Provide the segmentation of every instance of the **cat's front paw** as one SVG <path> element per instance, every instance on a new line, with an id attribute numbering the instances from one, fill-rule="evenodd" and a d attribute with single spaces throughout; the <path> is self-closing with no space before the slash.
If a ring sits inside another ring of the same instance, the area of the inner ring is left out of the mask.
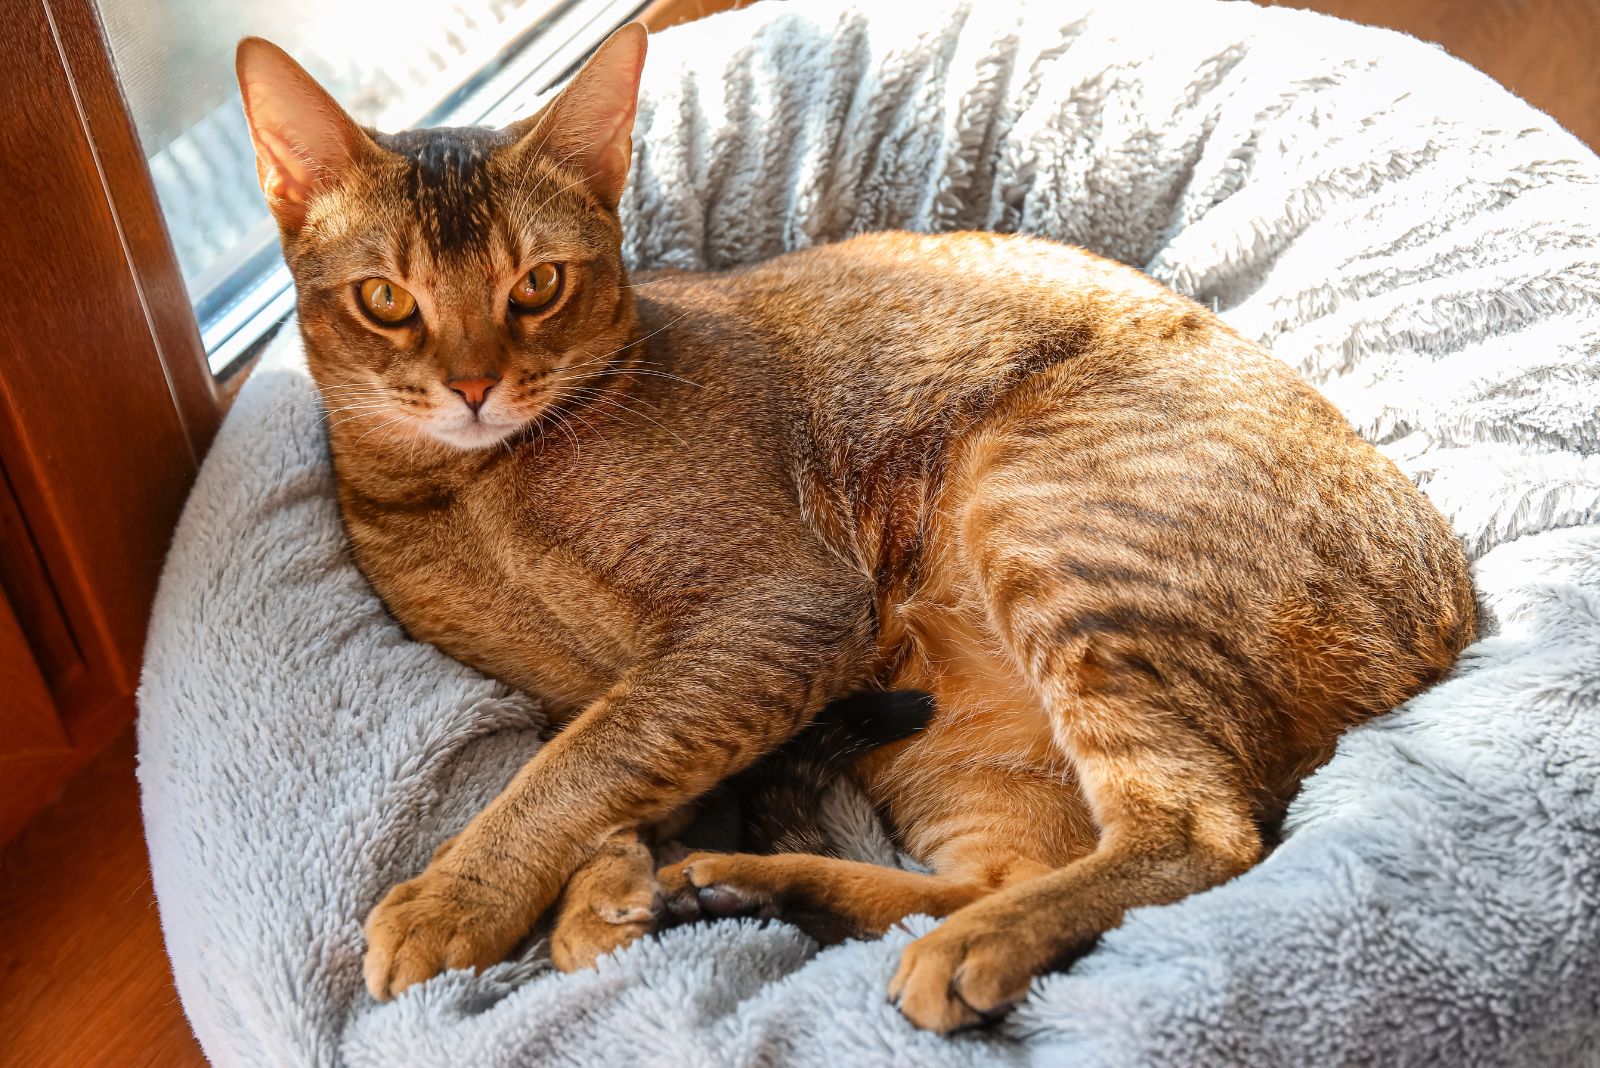
<path id="1" fill-rule="evenodd" d="M 552 962 L 564 973 L 594 966 L 598 958 L 623 947 L 653 931 L 665 907 L 657 884 L 651 850 L 633 834 L 616 836 L 575 873 L 564 890 L 550 940 Z"/>
<path id="2" fill-rule="evenodd" d="M 474 876 L 457 874 L 436 864 L 414 879 L 396 885 L 370 913 L 365 924 L 367 948 L 363 971 L 368 991 L 380 1001 L 392 998 L 408 987 L 453 967 L 482 969 L 502 959 L 526 932 L 529 923 L 524 903 L 514 895 L 497 891 L 489 881 Z"/>
<path id="3" fill-rule="evenodd" d="M 594 967 L 600 957 L 622 948 L 652 932 L 655 928 L 656 914 L 647 904 L 625 912 L 599 911 L 589 905 L 562 912 L 551 933 L 551 961 L 560 971 L 569 972 Z"/>

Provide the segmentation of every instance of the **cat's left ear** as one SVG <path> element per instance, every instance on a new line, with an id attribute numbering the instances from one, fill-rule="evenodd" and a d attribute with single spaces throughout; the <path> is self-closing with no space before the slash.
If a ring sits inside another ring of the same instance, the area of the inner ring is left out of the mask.
<path id="1" fill-rule="evenodd" d="M 642 23 L 628 23 L 610 36 L 551 103 L 536 115 L 513 126 L 529 149 L 576 167 L 586 175 L 587 187 L 609 208 L 616 209 L 624 189 L 632 157 L 632 131 L 636 114 L 638 90 L 647 47 L 647 33 Z"/>

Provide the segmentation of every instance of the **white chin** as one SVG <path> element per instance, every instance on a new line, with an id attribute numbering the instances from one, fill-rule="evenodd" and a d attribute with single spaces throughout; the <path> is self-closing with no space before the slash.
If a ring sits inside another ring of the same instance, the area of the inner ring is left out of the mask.
<path id="1" fill-rule="evenodd" d="M 438 440 L 453 447 L 465 450 L 483 449 L 497 445 L 517 430 L 516 425 L 498 424 L 477 421 L 453 427 L 428 427 L 428 432 Z"/>

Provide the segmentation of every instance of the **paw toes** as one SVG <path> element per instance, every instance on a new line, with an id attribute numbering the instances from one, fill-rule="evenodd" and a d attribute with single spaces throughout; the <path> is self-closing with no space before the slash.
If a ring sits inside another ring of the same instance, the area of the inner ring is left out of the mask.
<path id="1" fill-rule="evenodd" d="M 903 953 L 899 967 L 889 986 L 890 998 L 910 1022 L 923 1029 L 944 1033 L 979 1023 L 981 1019 L 973 1010 L 958 998 L 952 996 L 951 987 L 952 965 L 941 954 L 918 951 L 918 944 L 914 943 Z"/>
<path id="2" fill-rule="evenodd" d="M 664 903 L 663 913 L 666 921 L 675 924 L 683 924 L 702 918 L 702 912 L 698 897 L 699 885 L 695 877 L 695 861 L 707 857 L 705 853 L 696 853 L 659 871 L 658 880 Z"/>
<path id="3" fill-rule="evenodd" d="M 525 931 L 514 921 L 518 911 L 506 895 L 463 900 L 458 883 L 428 872 L 393 888 L 368 916 L 364 929 L 367 947 L 363 967 L 363 979 L 375 999 L 386 1000 L 448 968 L 483 967 L 502 957 Z M 473 886 L 488 886 L 480 881 Z"/>
<path id="4" fill-rule="evenodd" d="M 771 891 L 751 885 L 750 860 L 739 855 L 698 853 L 661 871 L 659 879 L 666 896 L 666 915 L 672 922 L 681 923 L 704 917 L 713 918 L 744 916 L 774 917 L 779 914 L 778 903 Z"/>
<path id="5" fill-rule="evenodd" d="M 594 967 L 599 958 L 626 946 L 650 933 L 653 927 L 653 922 L 613 923 L 593 915 L 581 920 L 567 920 L 559 923 L 551 938 L 551 960 L 559 971 L 568 972 Z"/>
<path id="6" fill-rule="evenodd" d="M 1015 976 L 1005 962 L 974 960 L 969 958 L 957 968 L 950 984 L 951 993 L 976 1014 L 985 1019 L 994 1019 L 1005 1014 L 1025 997 L 1030 979 L 1026 974 Z"/>
<path id="7" fill-rule="evenodd" d="M 697 901 L 702 912 L 710 917 L 720 918 L 741 915 L 752 911 L 754 904 L 735 889 L 724 885 L 702 886 L 697 893 Z"/>
<path id="8" fill-rule="evenodd" d="M 1017 959 L 1017 952 L 998 931 L 963 938 L 958 930 L 941 927 L 907 946 L 889 986 L 889 997 L 910 1021 L 921 1028 L 942 1033 L 987 1022 L 1001 1016 L 1025 997 L 1032 974 Z"/>

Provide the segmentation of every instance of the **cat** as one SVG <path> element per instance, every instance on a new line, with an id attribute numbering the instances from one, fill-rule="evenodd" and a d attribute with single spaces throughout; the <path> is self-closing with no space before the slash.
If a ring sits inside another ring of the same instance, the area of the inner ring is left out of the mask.
<path id="1" fill-rule="evenodd" d="M 447 969 L 496 962 L 554 905 L 558 966 L 576 967 L 653 929 L 661 899 L 693 912 L 768 911 L 830 917 L 838 929 L 873 934 L 914 912 L 943 920 L 904 949 L 888 992 L 914 1025 L 943 1033 L 1003 1014 L 1043 970 L 1069 964 L 1134 907 L 1175 901 L 1247 871 L 1305 775 L 1328 758 L 1340 733 L 1442 679 L 1475 631 L 1475 606 L 1462 546 L 1424 496 L 1295 372 L 1198 305 L 1131 269 L 1063 244 L 1001 234 L 868 234 L 732 271 L 631 278 L 622 261 L 620 218 L 646 34 L 634 24 L 611 36 L 548 106 L 505 129 L 363 130 L 282 50 L 254 38 L 240 43 L 238 71 L 262 183 L 294 278 L 306 358 L 325 405 L 340 506 L 359 568 L 410 634 L 542 700 L 562 729 L 419 875 L 393 887 L 366 918 L 365 981 L 380 1000 Z M 695 853 L 655 872 L 647 829 L 794 736 L 833 698 L 868 687 L 926 690 L 937 702 L 927 729 L 861 756 L 852 769 L 927 875 L 805 853 Z"/>

